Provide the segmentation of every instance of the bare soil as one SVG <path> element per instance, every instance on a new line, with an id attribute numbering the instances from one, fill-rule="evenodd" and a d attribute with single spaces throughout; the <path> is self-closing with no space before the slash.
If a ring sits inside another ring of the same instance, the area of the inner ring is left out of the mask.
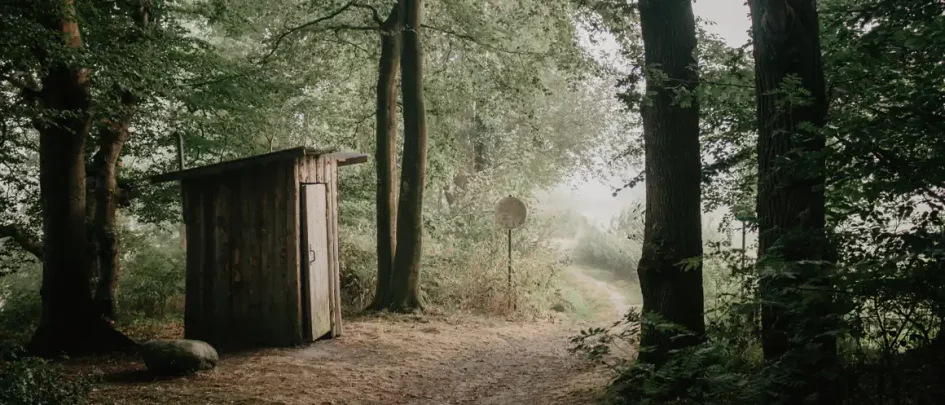
<path id="1" fill-rule="evenodd" d="M 137 359 L 115 359 L 73 366 L 103 374 L 104 381 L 93 394 L 93 404 L 483 404 L 588 404 L 596 401 L 608 379 L 607 373 L 566 352 L 569 340 L 583 325 L 568 321 L 544 321 L 522 322 L 467 317 L 414 319 L 399 317 L 383 317 L 348 322 L 343 338 L 318 342 L 308 347 L 296 349 L 269 349 L 222 356 L 217 370 L 179 379 L 153 379 Z"/>
<path id="2" fill-rule="evenodd" d="M 609 373 L 568 352 L 569 339 L 583 328 L 605 324 L 615 319 L 631 305 L 615 286 L 597 280 L 578 268 L 570 268 L 569 273 L 584 295 L 592 295 L 607 306 L 594 310 L 599 316 L 579 322 L 562 314 L 539 320 L 505 320 L 467 315 L 435 316 L 381 316 L 347 321 L 342 338 L 316 342 L 308 347 L 292 349 L 265 349 L 242 353 L 222 354 L 217 370 L 177 379 L 155 379 L 137 358 L 118 358 L 78 360 L 69 365 L 78 372 L 99 374 L 103 380 L 92 394 L 93 404 L 282 404 L 286 405 L 399 404 L 565 405 L 592 404 L 599 400 L 610 377 Z M 181 329 L 165 329 L 162 337 L 181 337 Z"/>

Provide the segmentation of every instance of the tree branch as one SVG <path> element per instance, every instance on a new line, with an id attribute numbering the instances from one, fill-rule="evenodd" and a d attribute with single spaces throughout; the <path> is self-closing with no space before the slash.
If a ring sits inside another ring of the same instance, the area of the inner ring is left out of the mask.
<path id="1" fill-rule="evenodd" d="M 379 26 L 384 24 L 384 20 L 382 19 L 378 10 L 374 7 L 369 5 L 363 4 L 352 4 L 352 7 L 361 8 L 370 10 L 372 14 L 372 18 Z"/>
<path id="2" fill-rule="evenodd" d="M 28 74 L 21 72 L 15 72 L 11 74 L 6 74 L 0 73 L 0 80 L 4 80 L 19 89 L 33 94 L 41 92 L 41 86 L 30 78 Z"/>
<path id="3" fill-rule="evenodd" d="M 0 225 L 0 238 L 8 237 L 18 244 L 24 250 L 33 255 L 41 261 L 43 257 L 43 246 L 39 239 L 27 230 L 17 225 L 9 224 Z"/>
<path id="4" fill-rule="evenodd" d="M 527 51 L 511 50 L 497 47 L 480 42 L 478 39 L 470 35 L 461 33 L 447 29 L 428 25 L 426 24 L 421 24 L 421 27 L 459 38 L 476 44 L 484 48 L 503 53 L 523 55 L 540 56 L 544 56 L 548 54 L 546 53 Z"/>
<path id="5" fill-rule="evenodd" d="M 313 20 L 295 27 L 291 28 L 277 36 L 270 52 L 261 59 L 260 64 L 263 64 L 277 51 L 280 44 L 286 37 L 299 31 L 315 25 L 321 22 L 329 20 L 341 14 L 350 8 L 356 6 L 356 1 L 351 1 L 325 16 L 317 18 Z"/>

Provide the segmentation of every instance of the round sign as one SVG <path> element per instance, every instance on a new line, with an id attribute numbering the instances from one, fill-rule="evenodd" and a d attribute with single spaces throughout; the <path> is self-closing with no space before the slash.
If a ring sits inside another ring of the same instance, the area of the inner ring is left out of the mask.
<path id="1" fill-rule="evenodd" d="M 495 215 L 497 224 L 506 229 L 513 229 L 522 225 L 525 221 L 527 214 L 526 206 L 522 201 L 514 197 L 510 196 L 504 198 L 497 203 L 495 210 Z"/>

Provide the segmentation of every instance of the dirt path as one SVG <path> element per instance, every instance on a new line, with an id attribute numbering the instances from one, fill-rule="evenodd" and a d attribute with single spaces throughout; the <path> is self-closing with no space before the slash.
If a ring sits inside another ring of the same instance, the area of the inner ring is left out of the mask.
<path id="1" fill-rule="evenodd" d="M 588 274 L 586 270 L 580 267 L 572 266 L 569 270 L 573 277 L 577 279 L 581 284 L 592 286 L 599 294 L 603 294 L 608 301 L 612 309 L 612 313 L 602 316 L 607 316 L 609 320 L 616 320 L 623 316 L 632 305 L 630 300 L 626 294 L 613 285 L 598 279 Z"/>
<path id="2" fill-rule="evenodd" d="M 264 405 L 421 404 L 439 405 L 458 404 L 496 405 L 584 405 L 594 403 L 608 383 L 609 373 L 567 352 L 569 339 L 583 328 L 605 325 L 619 318 L 635 302 L 628 298 L 628 287 L 607 282 L 597 270 L 573 266 L 564 273 L 569 290 L 580 298 L 583 321 L 555 319 L 529 322 L 486 319 L 467 316 L 414 318 L 402 317 L 370 318 L 346 322 L 345 334 L 341 339 L 322 341 L 302 349 L 263 350 L 223 356 L 217 370 L 186 378 L 156 381 L 145 372 L 143 364 L 135 360 L 119 360 L 109 364 L 78 365 L 100 369 L 106 380 L 93 394 L 93 404 L 260 404 Z"/>
<path id="3" fill-rule="evenodd" d="M 308 348 L 288 350 L 266 350 L 223 357 L 217 371 L 175 380 L 153 381 L 142 372 L 143 366 L 137 363 L 118 363 L 106 367 L 108 382 L 95 392 L 93 402 L 99 404 L 435 404 L 592 404 L 607 382 L 607 374 L 567 352 L 568 340 L 582 325 L 571 322 L 513 322 L 476 319 L 419 321 L 387 318 L 350 322 L 342 339 L 317 343 Z"/>

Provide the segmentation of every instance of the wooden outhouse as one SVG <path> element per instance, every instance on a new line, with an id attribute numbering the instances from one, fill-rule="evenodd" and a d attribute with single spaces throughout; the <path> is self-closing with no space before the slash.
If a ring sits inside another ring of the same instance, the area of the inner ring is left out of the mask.
<path id="1" fill-rule="evenodd" d="M 257 156 L 163 174 L 152 178 L 154 182 L 181 181 L 186 243 L 185 338 L 205 341 L 218 346 L 245 346 L 249 345 L 290 346 L 341 335 L 342 329 L 339 277 L 340 267 L 338 229 L 338 167 L 367 162 L 367 156 L 359 153 L 327 151 L 300 147 Z"/>

